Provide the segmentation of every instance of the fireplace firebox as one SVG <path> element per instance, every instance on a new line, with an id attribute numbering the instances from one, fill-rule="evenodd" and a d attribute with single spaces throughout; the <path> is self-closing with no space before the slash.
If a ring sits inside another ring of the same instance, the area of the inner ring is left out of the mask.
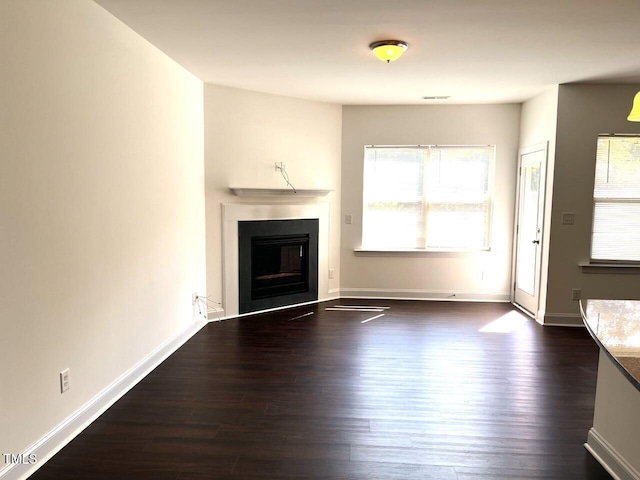
<path id="1" fill-rule="evenodd" d="M 317 300 L 318 284 L 318 219 L 313 219 L 288 220 L 244 221 L 238 222 L 239 268 L 239 312 L 244 313 Z"/>

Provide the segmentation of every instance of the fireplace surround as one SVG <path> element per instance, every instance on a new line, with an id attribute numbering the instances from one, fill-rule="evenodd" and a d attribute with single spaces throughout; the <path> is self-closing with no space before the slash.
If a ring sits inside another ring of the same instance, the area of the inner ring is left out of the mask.
<path id="1" fill-rule="evenodd" d="M 291 219 L 282 220 L 238 221 L 239 299 L 239 313 L 247 313 L 277 307 L 318 300 L 318 219 Z"/>
<path id="2" fill-rule="evenodd" d="M 328 274 L 329 264 L 329 203 L 320 201 L 309 202 L 302 200 L 297 203 L 268 201 L 265 199 L 264 203 L 226 203 L 222 205 L 222 293 L 224 316 L 229 317 L 240 315 L 239 304 L 239 261 L 238 226 L 241 221 L 265 220 L 318 219 L 318 301 L 330 298 Z"/>

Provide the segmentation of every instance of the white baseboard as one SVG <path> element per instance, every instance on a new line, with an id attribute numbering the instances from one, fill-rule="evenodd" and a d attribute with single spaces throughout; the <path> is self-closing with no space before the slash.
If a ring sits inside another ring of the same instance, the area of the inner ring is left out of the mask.
<path id="1" fill-rule="evenodd" d="M 462 301 L 473 302 L 511 302 L 510 293 L 469 292 L 453 291 L 404 290 L 384 289 L 385 290 L 362 288 L 345 288 L 340 291 L 342 298 L 366 298 L 387 299 L 410 300 Z"/>
<path id="2" fill-rule="evenodd" d="M 632 466 L 592 427 L 588 434 L 588 439 L 584 446 L 615 480 L 640 480 L 640 473 Z"/>
<path id="3" fill-rule="evenodd" d="M 22 463 L 10 464 L 0 470 L 0 480 L 22 480 L 26 479 L 88 426 L 106 410 L 138 383 L 169 356 L 185 343 L 209 322 L 202 320 L 198 320 L 186 330 L 159 347 L 105 388 L 89 401 L 54 428 L 30 447 L 23 452 L 23 459 L 34 453 L 38 462 L 34 464 Z"/>
<path id="4" fill-rule="evenodd" d="M 545 313 L 543 319 L 543 325 L 547 326 L 584 327 L 584 323 L 580 314 L 561 314 Z"/>
<path id="5" fill-rule="evenodd" d="M 213 322 L 223 320 L 226 318 L 225 315 L 225 310 L 222 308 L 213 308 L 207 310 L 207 318 L 209 322 Z"/>

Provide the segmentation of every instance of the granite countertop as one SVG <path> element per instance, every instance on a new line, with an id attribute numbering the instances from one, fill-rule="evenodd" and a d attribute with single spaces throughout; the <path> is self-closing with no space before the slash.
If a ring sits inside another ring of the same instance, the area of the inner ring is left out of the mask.
<path id="1" fill-rule="evenodd" d="M 596 342 L 614 362 L 618 368 L 639 391 L 640 389 L 640 301 L 624 300 L 585 300 L 580 303 L 581 313 L 586 327 Z"/>

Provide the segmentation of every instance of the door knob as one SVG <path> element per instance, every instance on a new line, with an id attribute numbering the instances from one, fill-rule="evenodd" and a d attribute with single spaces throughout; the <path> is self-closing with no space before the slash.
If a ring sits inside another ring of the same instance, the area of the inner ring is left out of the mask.
<path id="1" fill-rule="evenodd" d="M 536 244 L 540 244 L 540 240 L 533 240 L 532 243 Z"/>

